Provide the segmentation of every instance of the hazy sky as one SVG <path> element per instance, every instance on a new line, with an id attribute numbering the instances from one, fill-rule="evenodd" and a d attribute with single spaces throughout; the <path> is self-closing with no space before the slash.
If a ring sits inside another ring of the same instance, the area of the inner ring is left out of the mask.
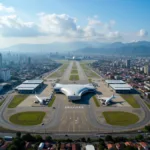
<path id="1" fill-rule="evenodd" d="M 109 42 L 113 42 L 117 41 L 128 42 L 143 40 L 150 40 L 150 0 L 0 0 L 0 48 L 5 47 L 16 44 L 23 43 L 42 43 L 61 42 L 80 41 L 84 41 Z"/>

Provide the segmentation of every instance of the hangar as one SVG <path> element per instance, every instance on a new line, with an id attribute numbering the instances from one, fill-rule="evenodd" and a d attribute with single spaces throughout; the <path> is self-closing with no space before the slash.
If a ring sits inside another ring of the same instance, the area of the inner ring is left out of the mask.
<path id="1" fill-rule="evenodd" d="M 122 80 L 105 80 L 105 81 L 109 88 L 110 86 L 113 90 L 114 91 L 117 93 L 132 93 L 133 91 L 133 87 L 128 84 Z"/>
<path id="2" fill-rule="evenodd" d="M 131 88 L 133 87 L 128 84 L 110 84 L 109 86 L 117 93 L 131 93 L 133 88 Z"/>
<path id="3" fill-rule="evenodd" d="M 125 84 L 125 82 L 121 80 L 105 80 L 105 81 L 109 87 L 110 84 Z"/>
<path id="4" fill-rule="evenodd" d="M 91 84 L 83 84 L 85 85 L 81 84 L 56 84 L 54 88 L 54 91 L 57 93 L 62 93 L 66 95 L 70 101 L 79 100 L 80 100 L 82 95 L 89 92 L 94 92 L 96 91 L 94 86 Z"/>
<path id="5" fill-rule="evenodd" d="M 20 85 L 15 88 L 15 90 L 19 92 L 19 93 L 28 94 L 34 93 L 39 89 L 41 88 L 43 84 L 43 80 L 27 80 L 25 81 Z"/>

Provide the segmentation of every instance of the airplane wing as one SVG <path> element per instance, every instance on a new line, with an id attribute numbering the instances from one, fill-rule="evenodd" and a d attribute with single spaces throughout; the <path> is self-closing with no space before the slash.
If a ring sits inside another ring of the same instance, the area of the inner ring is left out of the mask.
<path id="1" fill-rule="evenodd" d="M 106 100 L 110 97 L 98 97 L 98 99 L 105 100 Z"/>
<path id="2" fill-rule="evenodd" d="M 35 96 L 40 103 L 43 104 L 43 100 L 36 95 Z"/>

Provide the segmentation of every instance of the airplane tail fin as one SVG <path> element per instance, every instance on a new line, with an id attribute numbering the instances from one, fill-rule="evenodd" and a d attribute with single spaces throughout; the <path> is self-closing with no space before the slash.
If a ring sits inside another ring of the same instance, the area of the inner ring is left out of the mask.
<path id="1" fill-rule="evenodd" d="M 115 95 L 113 93 L 112 98 L 115 98 Z"/>

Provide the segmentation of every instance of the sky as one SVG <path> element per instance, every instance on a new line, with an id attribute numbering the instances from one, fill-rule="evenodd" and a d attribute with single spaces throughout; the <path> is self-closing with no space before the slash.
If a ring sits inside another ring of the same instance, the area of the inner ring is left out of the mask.
<path id="1" fill-rule="evenodd" d="M 146 41 L 150 41 L 150 10 L 149 8 L 150 4 L 150 0 L 83 0 L 24 0 L 26 1 L 18 0 L 0 0 L 0 48 L 4 48 L 13 45 L 24 43 L 42 44 L 56 42 L 98 42 L 102 43 L 123 42 L 134 42 L 146 40 Z"/>

